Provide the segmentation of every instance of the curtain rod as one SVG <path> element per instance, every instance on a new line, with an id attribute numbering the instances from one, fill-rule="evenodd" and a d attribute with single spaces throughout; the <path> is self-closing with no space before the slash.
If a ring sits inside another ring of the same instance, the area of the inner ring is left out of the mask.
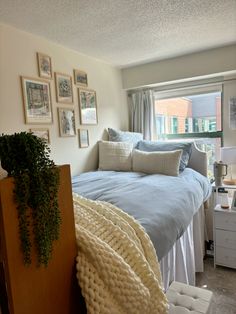
<path id="1" fill-rule="evenodd" d="M 192 81 L 188 82 L 190 83 L 189 85 L 177 86 L 173 86 L 181 84 L 181 82 L 177 83 L 169 84 L 161 86 L 149 87 L 141 88 L 132 90 L 128 90 L 128 96 L 130 96 L 134 93 L 140 91 L 145 91 L 152 90 L 155 92 L 164 92 L 181 89 L 195 87 L 199 87 L 207 85 L 222 84 L 226 82 L 235 81 L 236 81 L 236 78 L 233 78 L 229 79 L 222 79 L 218 81 L 205 82 L 199 83 L 196 81 Z M 158 87 L 163 87 L 163 89 L 158 90 Z M 187 82 L 183 82 L 182 84 L 186 83 Z M 192 82 L 194 84 L 191 84 Z"/>

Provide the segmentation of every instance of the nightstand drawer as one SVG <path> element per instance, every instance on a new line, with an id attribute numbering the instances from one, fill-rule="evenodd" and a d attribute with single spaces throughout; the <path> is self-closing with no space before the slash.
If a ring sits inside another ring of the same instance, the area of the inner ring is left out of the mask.
<path id="1" fill-rule="evenodd" d="M 225 266 L 232 267 L 232 268 L 236 268 L 236 250 L 229 249 L 217 246 L 216 245 L 215 256 L 215 263 L 218 264 Z"/>
<path id="2" fill-rule="evenodd" d="M 236 231 L 236 213 L 228 212 L 217 212 L 216 210 L 215 215 L 215 228 L 220 229 L 235 231 Z"/>
<path id="3" fill-rule="evenodd" d="M 227 248 L 236 250 L 236 232 L 230 231 L 228 231 L 217 229 L 215 231 L 215 236 L 216 246 L 224 247 Z"/>

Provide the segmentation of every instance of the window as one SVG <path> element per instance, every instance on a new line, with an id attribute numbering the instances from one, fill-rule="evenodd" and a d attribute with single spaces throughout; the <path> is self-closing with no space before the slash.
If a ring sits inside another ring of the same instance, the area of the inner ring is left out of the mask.
<path id="1" fill-rule="evenodd" d="M 216 119 L 215 118 L 211 118 L 210 120 L 209 118 L 209 131 L 217 131 Z"/>
<path id="2" fill-rule="evenodd" d="M 160 136 L 161 134 L 165 134 L 165 116 L 163 115 L 158 115 L 157 113 L 156 118 L 156 125 L 157 135 Z"/>
<path id="3" fill-rule="evenodd" d="M 176 117 L 172 117 L 171 120 L 171 132 L 169 133 L 174 134 L 178 134 L 178 118 Z"/>
<path id="4" fill-rule="evenodd" d="M 208 156 L 208 172 L 209 178 L 213 178 L 213 164 L 219 155 L 222 137 L 221 98 L 221 90 L 217 91 L 200 93 L 202 91 L 196 92 L 196 89 L 192 95 L 187 91 L 186 96 L 182 91 L 182 94 L 175 97 L 171 97 L 171 91 L 168 98 L 165 94 L 163 98 L 161 93 L 156 92 L 155 110 L 157 125 L 157 136 L 159 140 L 178 139 L 184 138 L 187 139 L 194 139 L 198 147 L 202 150 L 206 151 Z"/>
<path id="5" fill-rule="evenodd" d="M 188 117 L 189 118 L 185 118 L 185 133 L 189 133 L 193 132 L 193 119 Z"/>

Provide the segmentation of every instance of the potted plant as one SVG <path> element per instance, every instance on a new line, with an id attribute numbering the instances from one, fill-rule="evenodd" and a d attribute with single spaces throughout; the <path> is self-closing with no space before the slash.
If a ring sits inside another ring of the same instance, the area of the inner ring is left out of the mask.
<path id="1" fill-rule="evenodd" d="M 19 233 L 24 262 L 28 266 L 31 262 L 31 250 L 32 244 L 30 240 L 30 233 L 31 223 L 33 232 L 38 261 L 38 264 L 47 266 L 52 253 L 53 242 L 58 239 L 61 220 L 58 203 L 59 171 L 49 156 L 50 150 L 45 141 L 35 136 L 31 133 L 22 132 L 11 135 L 4 135 L 0 136 L 0 158 L 2 167 L 8 172 L 8 176 L 13 177 L 15 182 L 14 197 L 17 204 L 19 227 Z"/>

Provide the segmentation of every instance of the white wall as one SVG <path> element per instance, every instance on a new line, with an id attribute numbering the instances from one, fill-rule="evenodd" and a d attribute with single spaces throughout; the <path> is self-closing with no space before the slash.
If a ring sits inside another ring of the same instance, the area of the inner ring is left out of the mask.
<path id="1" fill-rule="evenodd" d="M 38 74 L 36 52 L 41 52 L 51 56 L 53 71 L 73 75 L 73 69 L 81 69 L 87 72 L 89 88 L 96 90 L 98 107 L 98 125 L 94 126 L 80 126 L 77 89 L 74 83 L 74 104 L 70 106 L 57 103 L 55 95 L 55 85 L 54 78 L 51 82 L 51 86 L 53 113 L 53 124 L 45 126 L 50 129 L 51 143 L 51 155 L 55 162 L 59 164 L 70 163 L 73 174 L 83 171 L 94 169 L 97 167 L 97 148 L 96 143 L 99 139 L 106 137 L 105 128 L 112 127 L 126 130 L 128 127 L 128 114 L 126 98 L 122 86 L 121 71 L 107 64 L 51 42 L 43 38 L 24 32 L 18 30 L 9 26 L 1 24 L 0 31 L 0 133 L 11 133 L 23 131 L 27 131 L 32 127 L 46 127 L 43 125 L 33 125 L 25 124 L 20 80 L 20 75 L 37 78 Z M 72 107 L 75 109 L 76 121 L 76 129 L 85 127 L 89 129 L 90 147 L 81 149 L 78 145 L 78 134 L 76 137 L 66 138 L 59 137 L 58 119 L 57 110 L 59 106 L 64 107 Z"/>
<path id="2" fill-rule="evenodd" d="M 236 146 L 236 130 L 231 130 L 229 126 L 229 101 L 232 96 L 236 97 L 236 80 L 227 82 L 224 83 L 223 94 L 223 99 L 224 109 L 223 116 L 224 136 L 224 146 Z"/>
<path id="3" fill-rule="evenodd" d="M 223 94 L 223 134 L 224 146 L 236 146 L 236 130 L 231 130 L 229 124 L 229 105 L 230 97 L 234 96 L 235 98 L 236 96 L 236 80 L 232 81 L 231 81 L 224 83 Z M 231 167 L 233 177 L 236 178 L 236 165 L 235 165 Z"/>
<path id="4" fill-rule="evenodd" d="M 236 44 L 224 47 L 191 54 L 178 57 L 131 67 L 122 70 L 123 86 L 126 89 L 131 89 L 143 86 L 170 82 L 207 76 L 213 76 L 223 72 L 236 71 Z"/>

